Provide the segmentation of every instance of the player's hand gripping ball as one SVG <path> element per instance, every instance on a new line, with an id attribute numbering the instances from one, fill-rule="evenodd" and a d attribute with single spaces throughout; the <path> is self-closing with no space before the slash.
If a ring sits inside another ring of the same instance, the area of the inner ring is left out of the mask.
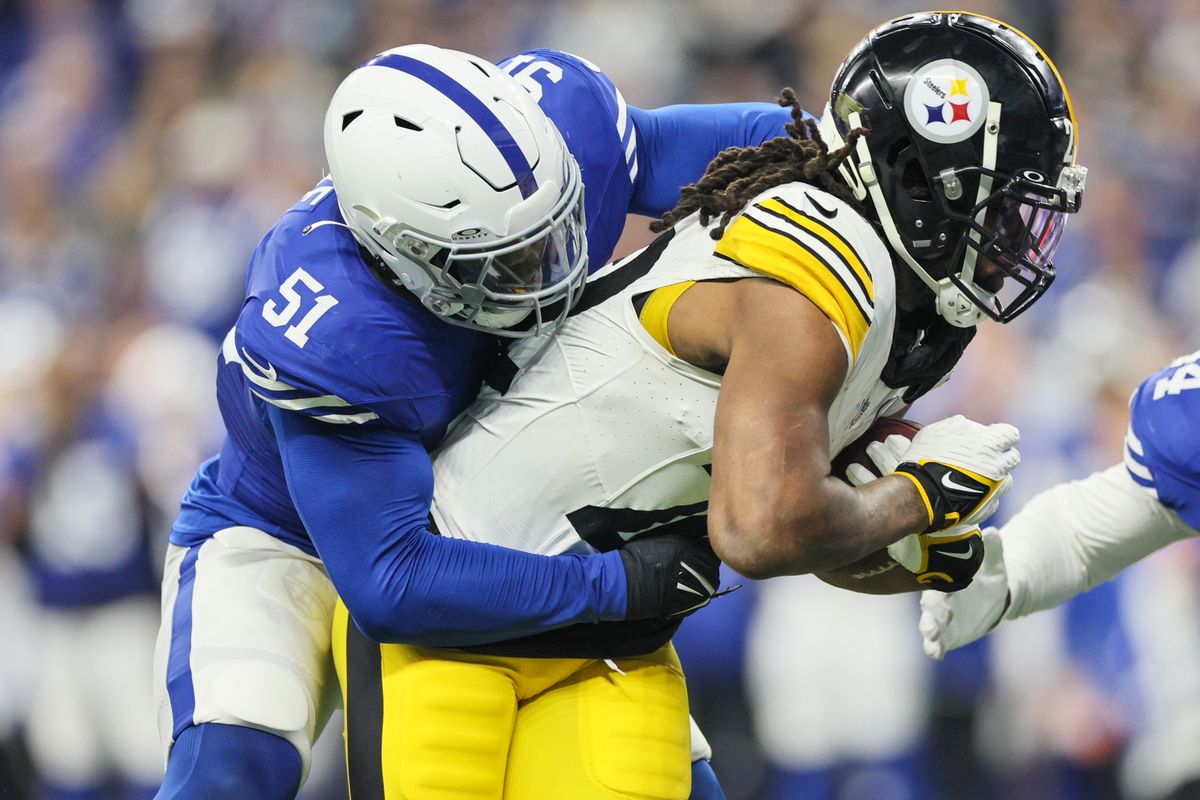
<path id="1" fill-rule="evenodd" d="M 983 560 L 983 541 L 977 525 L 954 526 L 934 533 L 914 533 L 842 570 L 831 580 L 829 575 L 822 576 L 827 582 L 860 592 L 890 593 L 928 589 L 955 591 L 968 585 Z M 922 426 L 910 420 L 881 418 L 861 437 L 845 447 L 832 462 L 832 474 L 856 487 L 895 472 Z"/>

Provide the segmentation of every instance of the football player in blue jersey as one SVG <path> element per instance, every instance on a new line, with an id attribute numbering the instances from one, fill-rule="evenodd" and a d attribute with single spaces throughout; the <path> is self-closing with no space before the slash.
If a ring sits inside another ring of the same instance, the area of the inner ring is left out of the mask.
<path id="1" fill-rule="evenodd" d="M 1200 535 L 1200 354 L 1198 350 L 1145 379 L 1131 398 L 1131 422 L 1125 439 L 1124 462 L 1083 479 L 1056 486 L 1037 495 L 998 532 L 985 533 L 986 556 L 973 584 L 956 595 L 923 595 L 920 627 L 927 655 L 939 660 L 948 652 L 980 638 L 1001 622 L 1053 607 L 1107 580 L 1149 554 L 1179 539 Z"/>
<path id="2" fill-rule="evenodd" d="M 202 464 L 182 502 L 167 558 L 155 675 L 160 733 L 170 756 L 160 798 L 293 798 L 337 688 L 328 678 L 331 609 L 339 593 L 360 628 L 377 640 L 453 646 L 508 639 L 581 622 L 653 618 L 686 613 L 695 607 L 694 581 L 678 578 L 692 569 L 715 585 L 717 562 L 706 542 L 680 536 L 648 537 L 612 554 L 548 557 L 433 535 L 427 522 L 433 480 L 428 453 L 495 365 L 501 339 L 552 330 L 570 309 L 590 268 L 607 262 L 629 212 L 657 215 L 727 146 L 755 144 L 782 133 L 789 112 L 770 103 L 672 107 L 650 111 L 629 107 L 604 73 L 581 58 L 540 49 L 513 56 L 501 68 L 466 54 L 416 44 L 388 51 L 359 66 L 336 91 L 324 123 L 330 173 L 267 233 L 250 261 L 243 307 L 221 350 L 217 392 L 227 434 L 219 455 Z"/>

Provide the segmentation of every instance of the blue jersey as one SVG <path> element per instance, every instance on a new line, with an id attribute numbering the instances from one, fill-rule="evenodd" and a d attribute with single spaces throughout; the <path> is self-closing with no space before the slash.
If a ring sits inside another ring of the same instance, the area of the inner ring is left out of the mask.
<path id="1" fill-rule="evenodd" d="M 336 426 L 386 425 L 410 434 L 430 448 L 440 439 L 450 421 L 474 397 L 497 342 L 492 336 L 444 323 L 411 298 L 393 291 L 367 266 L 351 233 L 338 225 L 311 227 L 316 222 L 341 219 L 333 189 L 325 180 L 284 215 L 262 241 L 251 260 L 242 312 L 223 343 L 216 392 L 227 434 L 219 454 L 202 465 L 185 498 L 171 537 L 174 544 L 191 545 L 232 524 L 257 527 L 315 554 L 288 490 L 273 429 L 265 411 L 268 404 Z"/>
<path id="2" fill-rule="evenodd" d="M 1182 519 L 1192 527 L 1200 530 L 1200 351 L 1174 361 L 1169 367 L 1148 377 L 1131 397 L 1131 422 L 1125 445 L 1125 464 L 1133 480 L 1154 494 L 1162 504 L 1178 513 Z"/>
<path id="3" fill-rule="evenodd" d="M 359 624 L 375 597 L 417 586 L 455 592 L 452 577 L 407 576 L 416 559 L 410 534 L 424 534 L 433 481 L 425 450 L 438 443 L 450 422 L 474 397 L 500 346 L 495 337 L 445 323 L 408 295 L 394 291 L 374 273 L 349 230 L 337 224 L 341 219 L 333 186 L 324 180 L 287 212 L 266 235 L 250 260 L 244 303 L 235 326 L 224 341 L 218 375 L 218 399 L 227 434 L 219 454 L 202 465 L 184 498 L 170 541 L 182 546 L 194 546 L 224 528 L 240 524 L 262 529 L 322 559 Z M 606 75 L 583 60 L 555 51 L 537 50 L 511 57 L 503 64 L 534 93 L 580 165 L 584 185 L 589 259 L 593 271 L 609 260 L 630 211 L 660 215 L 676 202 L 680 186 L 698 179 L 709 160 L 725 146 L 753 144 L 782 133 L 789 112 L 766 104 L 680 107 L 647 111 L 628 107 Z M 494 616 L 542 620 L 534 628 L 498 625 L 507 636 L 523 635 L 543 627 L 597 619 L 596 614 L 558 613 L 547 600 L 542 616 L 489 599 Z M 609 560 L 609 572 L 581 577 L 598 591 L 621 594 L 609 604 L 609 619 L 623 615 L 624 595 L 619 562 Z M 505 594 L 535 586 L 525 562 L 513 562 Z M 466 578 L 468 564 L 487 546 L 471 544 L 453 563 Z M 426 613 L 430 629 L 465 624 Z M 493 569 L 501 554 L 486 555 L 470 569 Z M 400 636 L 375 626 L 376 639 Z M 362 580 L 364 569 L 387 574 Z M 348 595 L 347 581 L 353 581 L 357 596 Z M 532 598 L 517 598 L 513 605 L 534 603 Z M 302 502 L 314 492 L 322 502 Z M 408 603 L 409 617 L 423 616 Z M 340 463 L 316 463 L 336 456 Z M 318 439 L 329 447 L 312 449 Z M 395 616 L 389 608 L 379 618 Z"/>

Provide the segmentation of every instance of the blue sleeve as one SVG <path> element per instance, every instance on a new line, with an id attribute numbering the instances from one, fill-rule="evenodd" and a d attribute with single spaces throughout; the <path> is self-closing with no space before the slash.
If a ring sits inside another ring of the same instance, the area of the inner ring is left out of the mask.
<path id="1" fill-rule="evenodd" d="M 576 623 L 623 619 L 626 601 L 625 575 L 619 552 L 588 556 L 542 556 L 481 543 L 446 538 L 430 533 L 427 523 L 434 482 L 428 453 L 414 436 L 382 427 L 330 432 L 329 425 L 272 407 L 268 410 L 276 435 L 291 497 L 333 582 L 359 628 L 374 640 L 432 646 L 462 646 L 521 637 Z"/>
<path id="2" fill-rule="evenodd" d="M 697 181 L 716 154 L 730 146 L 753 146 L 772 138 L 787 135 L 783 126 L 791 120 L 791 110 L 771 103 L 731 103 L 733 104 L 678 105 L 648 110 L 629 106 L 628 111 L 636 131 L 638 172 L 635 179 L 634 193 L 629 210 L 634 213 L 658 217 L 676 205 L 682 187 Z"/>

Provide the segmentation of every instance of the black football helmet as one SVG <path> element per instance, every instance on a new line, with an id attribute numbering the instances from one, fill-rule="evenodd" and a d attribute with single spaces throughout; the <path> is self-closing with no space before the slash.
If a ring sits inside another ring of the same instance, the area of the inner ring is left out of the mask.
<path id="1" fill-rule="evenodd" d="M 846 58 L 835 77 L 820 129 L 831 150 L 842 145 L 850 131 L 861 126 L 870 130 L 841 168 L 843 177 L 874 218 L 893 250 L 936 295 L 937 311 L 955 327 L 972 327 L 986 316 L 1007 323 L 1028 308 L 1050 286 L 1055 274 L 1051 259 L 1062 234 L 1066 215 L 1080 209 L 1087 169 L 1076 164 L 1077 132 L 1071 101 L 1056 67 L 1032 40 L 1006 23 L 966 12 L 926 12 L 897 18 L 876 28 Z M 997 267 L 1004 277 L 1002 285 L 993 269 L 985 287 L 976 281 L 980 258 Z"/>

